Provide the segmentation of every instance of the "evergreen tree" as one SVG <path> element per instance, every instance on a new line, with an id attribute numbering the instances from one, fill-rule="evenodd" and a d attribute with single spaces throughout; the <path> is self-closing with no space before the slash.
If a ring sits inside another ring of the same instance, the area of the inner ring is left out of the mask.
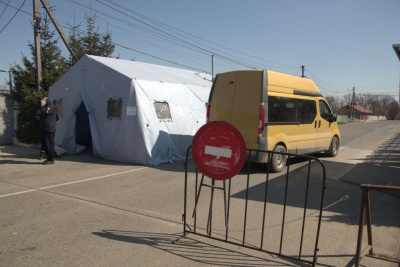
<path id="1" fill-rule="evenodd" d="M 68 70 L 70 66 L 67 61 L 67 58 L 62 55 L 61 49 L 58 43 L 59 38 L 55 38 L 55 31 L 49 31 L 50 20 L 45 20 L 45 27 L 47 30 L 41 32 L 41 39 L 42 75 L 42 79 L 41 88 L 46 92 L 48 92 L 50 86 L 55 82 Z"/>
<path id="2" fill-rule="evenodd" d="M 29 43 L 32 57 L 30 61 L 27 56 L 22 56 L 22 66 L 18 64 L 11 68 L 14 83 L 13 98 L 19 102 L 19 114 L 17 120 L 17 126 L 16 135 L 19 141 L 32 144 L 38 143 L 38 123 L 33 120 L 35 113 L 40 107 L 40 97 L 48 95 L 49 87 L 55 82 L 75 63 L 84 55 L 88 54 L 108 57 L 112 55 L 115 47 L 111 39 L 111 33 L 102 34 L 95 30 L 95 24 L 96 16 L 86 16 L 87 24 L 87 31 L 83 34 L 79 34 L 79 26 L 74 26 L 72 33 L 69 37 L 70 46 L 74 52 L 75 57 L 69 56 L 68 59 L 62 55 L 62 51 L 59 45 L 59 39 L 55 38 L 56 34 L 54 30 L 50 30 L 51 20 L 46 16 L 40 20 L 42 21 L 40 36 L 41 61 L 42 65 L 42 75 L 41 90 L 37 90 L 36 83 L 36 57 L 34 44 Z"/>
<path id="3" fill-rule="evenodd" d="M 72 66 L 75 63 L 85 54 L 101 56 L 106 57 L 110 57 L 114 51 L 115 46 L 112 42 L 111 33 L 107 32 L 103 34 L 95 30 L 95 26 L 96 16 L 89 15 L 85 14 L 87 25 L 86 32 L 82 33 L 79 30 L 80 25 L 72 27 L 72 32 L 69 38 L 69 42 L 71 47 L 74 52 L 74 57 L 70 56 L 69 61 Z"/>
<path id="4" fill-rule="evenodd" d="M 21 142 L 28 143 L 38 143 L 38 123 L 32 119 L 40 106 L 40 96 L 47 96 L 49 87 L 68 70 L 69 66 L 66 58 L 62 56 L 62 52 L 58 44 L 58 39 L 55 39 L 55 31 L 50 30 L 51 21 L 46 15 L 42 20 L 40 36 L 41 61 L 42 65 L 42 77 L 41 90 L 37 90 L 36 83 L 35 44 L 29 43 L 32 57 L 31 61 L 25 56 L 22 57 L 22 65 L 16 65 L 11 68 L 14 84 L 13 97 L 19 104 L 19 114 L 17 120 L 17 127 L 16 136 Z"/>

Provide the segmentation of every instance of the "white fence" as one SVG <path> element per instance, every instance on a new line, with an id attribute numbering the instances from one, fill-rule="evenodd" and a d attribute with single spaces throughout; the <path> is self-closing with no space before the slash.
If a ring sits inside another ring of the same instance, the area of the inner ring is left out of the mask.
<path id="1" fill-rule="evenodd" d="M 378 121 L 387 120 L 386 116 L 368 116 L 367 122 L 368 121 Z"/>
<path id="2" fill-rule="evenodd" d="M 386 116 L 375 116 L 371 115 L 366 119 L 365 120 L 353 119 L 356 121 L 370 121 L 368 122 L 376 121 L 380 121 L 387 120 Z M 348 115 L 337 115 L 337 122 L 340 124 L 344 124 L 349 122 L 349 120 Z"/>

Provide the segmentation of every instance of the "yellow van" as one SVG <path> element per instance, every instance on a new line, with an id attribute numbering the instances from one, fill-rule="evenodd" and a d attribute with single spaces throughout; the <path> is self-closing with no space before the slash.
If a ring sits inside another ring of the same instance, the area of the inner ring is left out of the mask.
<path id="1" fill-rule="evenodd" d="M 265 150 L 298 154 L 307 154 L 319 152 L 323 152 L 333 157 L 337 155 L 339 148 L 340 133 L 336 121 L 336 114 L 333 114 L 328 104 L 313 81 L 309 79 L 267 70 L 240 70 L 217 74 L 210 93 L 207 109 L 207 121 L 225 121 L 236 127 L 240 132 L 245 140 L 247 149 Z M 279 172 L 286 166 L 286 156 L 279 154 L 273 154 L 271 161 L 271 167 L 274 172 Z M 268 153 L 257 153 L 250 160 L 263 163 L 268 162 Z"/>

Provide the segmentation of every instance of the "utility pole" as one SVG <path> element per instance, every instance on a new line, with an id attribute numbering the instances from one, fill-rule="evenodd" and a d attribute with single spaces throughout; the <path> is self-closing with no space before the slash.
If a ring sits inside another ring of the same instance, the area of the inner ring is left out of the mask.
<path id="1" fill-rule="evenodd" d="M 41 52 L 40 49 L 41 48 L 40 43 L 40 34 L 41 26 L 40 24 L 41 20 L 39 10 L 39 5 L 38 0 L 33 0 L 33 18 L 34 38 L 35 53 L 36 71 L 36 89 L 41 91 L 42 75 Z"/>
<path id="2" fill-rule="evenodd" d="M 305 78 L 304 72 L 305 70 L 305 66 L 303 65 L 302 67 L 301 65 L 302 73 L 301 77 L 304 78 Z"/>
<path id="3" fill-rule="evenodd" d="M 41 90 L 42 76 L 42 71 L 41 50 L 40 41 L 41 19 L 39 9 L 39 0 L 33 0 L 33 17 L 34 39 L 35 52 L 36 70 L 36 86 L 37 90 Z M 73 59 L 75 56 L 70 46 L 66 37 L 58 23 L 49 6 L 45 0 L 40 0 L 46 11 L 53 23 L 53 24 L 70 53 Z"/>
<path id="4" fill-rule="evenodd" d="M 67 38 L 63 32 L 51 10 L 49 5 L 48 4 L 45 0 L 40 0 L 42 4 L 54 25 L 56 29 L 64 43 L 70 53 L 72 57 L 72 58 L 76 59 L 76 58 L 71 47 L 70 46 Z"/>
<path id="5" fill-rule="evenodd" d="M 354 117 L 354 106 L 355 92 L 355 88 L 354 86 L 352 90 L 353 90 L 351 105 L 351 121 L 353 121 Z"/>
<path id="6" fill-rule="evenodd" d="M 400 60 L 400 44 L 393 44 L 393 48 L 399 60 Z M 400 78 L 399 80 L 399 103 L 400 101 Z"/>
<path id="7" fill-rule="evenodd" d="M 214 81 L 214 65 L 215 67 L 214 55 L 212 55 L 212 81 Z"/>
<path id="8" fill-rule="evenodd" d="M 9 90 L 11 94 L 12 90 L 12 77 L 11 70 L 0 70 L 0 72 L 4 72 L 4 73 L 8 72 L 9 76 Z"/>
<path id="9" fill-rule="evenodd" d="M 351 90 L 347 89 L 349 93 L 348 98 L 348 105 L 352 106 L 351 105 L 351 100 L 350 91 Z"/>

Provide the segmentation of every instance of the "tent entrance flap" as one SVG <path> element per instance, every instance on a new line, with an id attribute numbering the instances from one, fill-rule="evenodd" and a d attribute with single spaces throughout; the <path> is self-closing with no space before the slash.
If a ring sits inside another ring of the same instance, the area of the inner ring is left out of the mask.
<path id="1" fill-rule="evenodd" d="M 87 147 L 88 146 L 92 146 L 92 142 L 90 125 L 89 120 L 89 115 L 85 106 L 84 102 L 82 101 L 78 109 L 75 113 L 76 117 L 75 132 L 75 142 L 80 145 Z"/>

